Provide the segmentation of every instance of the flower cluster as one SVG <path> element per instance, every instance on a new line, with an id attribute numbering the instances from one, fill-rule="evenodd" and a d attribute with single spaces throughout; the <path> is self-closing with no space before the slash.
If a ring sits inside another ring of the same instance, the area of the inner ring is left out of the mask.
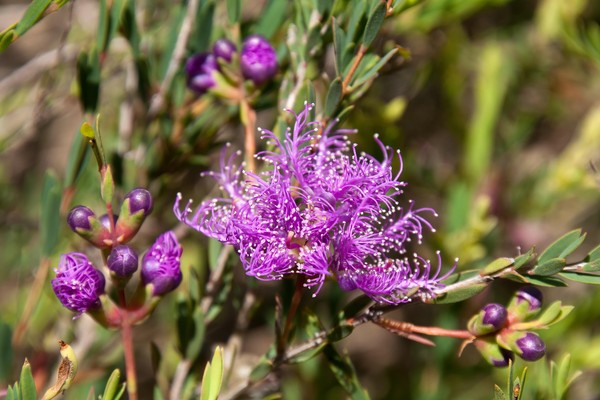
<path id="1" fill-rule="evenodd" d="M 106 266 L 113 285 L 118 290 L 123 290 L 132 276 L 138 269 L 138 255 L 133 248 L 125 244 L 135 236 L 147 216 L 151 213 L 153 206 L 152 197 L 147 190 L 139 188 L 133 190 L 126 195 L 120 210 L 120 215 L 111 215 L 105 214 L 99 217 L 89 208 L 84 206 L 77 206 L 71 210 L 66 220 L 72 230 L 103 251 Z M 101 298 L 105 291 L 105 275 L 91 263 L 87 256 L 81 253 L 67 253 L 61 257 L 55 278 L 51 283 L 56 296 L 63 305 L 79 315 L 88 312 L 95 317 L 102 314 L 101 322 L 111 326 L 118 326 L 120 315 L 107 319 Z M 182 280 L 180 261 L 182 250 L 173 232 L 166 232 L 158 238 L 142 259 L 141 268 L 141 291 L 145 290 L 145 285 L 151 285 L 153 296 L 161 296 L 175 289 Z M 140 312 L 140 318 L 145 316 Z"/>
<path id="2" fill-rule="evenodd" d="M 243 44 L 240 56 L 236 57 L 237 49 L 234 43 L 224 38 L 217 40 L 213 46 L 212 51 L 193 55 L 187 60 L 185 67 L 188 87 L 198 94 L 203 94 L 212 88 L 225 84 L 224 80 L 218 77 L 223 76 L 228 77 L 233 81 L 241 80 L 240 73 L 243 78 L 251 81 L 256 85 L 260 85 L 272 79 L 277 71 L 278 65 L 275 51 L 269 42 L 261 36 L 253 35 L 246 38 Z"/>
<path id="3" fill-rule="evenodd" d="M 375 136 L 375 140 L 383 151 L 383 160 L 379 161 L 371 155 L 358 153 L 348 140 L 349 130 L 334 130 L 332 125 L 324 128 L 317 122 L 309 122 L 308 117 L 313 105 L 306 105 L 303 111 L 296 115 L 294 127 L 288 128 L 282 141 L 270 131 L 261 130 L 262 136 L 274 150 L 258 153 L 256 157 L 269 165 L 263 173 L 254 173 L 234 165 L 235 155 L 227 157 L 223 151 L 220 171 L 208 173 L 217 180 L 226 196 L 203 202 L 195 211 L 190 208 L 191 201 L 181 209 L 181 194 L 176 200 L 174 211 L 179 220 L 208 236 L 235 247 L 240 256 L 246 274 L 262 280 L 277 280 L 292 274 L 301 275 L 307 287 L 315 287 L 317 293 L 327 276 L 336 279 L 341 288 L 348 291 L 358 289 L 376 301 L 396 304 L 408 301 L 414 294 L 430 295 L 441 286 L 440 267 L 434 273 L 429 261 L 415 255 L 409 259 L 406 246 L 413 239 L 420 243 L 424 229 L 434 230 L 424 215 L 437 215 L 431 208 L 416 208 L 411 201 L 406 208 L 397 201 L 407 183 L 399 180 L 402 168 L 396 173 L 391 170 L 394 152 Z"/>
<path id="4" fill-rule="evenodd" d="M 532 328 L 541 328 L 545 326 L 535 322 L 523 323 L 540 313 L 542 301 L 542 295 L 538 288 L 528 286 L 517 291 L 507 308 L 497 303 L 491 303 L 484 306 L 480 312 L 471 318 L 468 324 L 468 331 L 476 337 L 474 342 L 475 346 L 489 363 L 497 367 L 504 367 L 509 364 L 509 360 L 513 360 L 515 353 L 525 361 L 535 361 L 543 357 L 546 351 L 546 346 L 538 335 L 528 330 Z"/>

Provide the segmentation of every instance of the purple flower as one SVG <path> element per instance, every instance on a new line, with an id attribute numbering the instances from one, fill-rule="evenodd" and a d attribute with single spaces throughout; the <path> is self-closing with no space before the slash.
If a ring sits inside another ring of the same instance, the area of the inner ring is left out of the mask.
<path id="1" fill-rule="evenodd" d="M 163 295 L 175 289 L 181 283 L 182 275 L 180 265 L 180 259 L 182 252 L 182 248 L 178 242 L 177 239 L 172 231 L 168 231 L 157 238 L 155 242 L 144 256 L 142 262 L 141 275 L 142 281 L 145 285 L 149 284 L 153 284 L 153 295 L 158 296 Z"/>
<path id="2" fill-rule="evenodd" d="M 199 94 L 203 94 L 209 89 L 215 86 L 217 84 L 212 74 L 219 68 L 214 55 L 210 53 L 201 53 L 192 56 L 187 60 L 186 64 L 187 84 L 189 88 Z"/>
<path id="3" fill-rule="evenodd" d="M 124 245 L 120 245 L 113 248 L 107 259 L 107 265 L 110 271 L 112 271 L 117 277 L 129 277 L 138 269 L 138 256 L 134 250 L 128 246 Z"/>
<path id="4" fill-rule="evenodd" d="M 430 262 L 418 256 L 406 258 L 406 244 L 413 239 L 420 243 L 424 229 L 434 230 L 422 214 L 435 212 L 429 208 L 416 209 L 411 201 L 407 208 L 400 205 L 398 198 L 406 184 L 398 179 L 401 172 L 392 172 L 392 151 L 375 137 L 385 156 L 381 162 L 369 155 L 359 154 L 347 139 L 348 130 L 333 131 L 331 126 L 321 130 L 320 123 L 306 121 L 313 105 L 308 105 L 296 118 L 295 125 L 287 130 L 283 141 L 270 131 L 261 130 L 263 137 L 274 150 L 256 154 L 270 167 L 258 175 L 233 165 L 234 156 L 227 158 L 223 151 L 220 172 L 207 173 L 217 180 L 226 196 L 201 203 L 195 211 L 190 208 L 191 201 L 181 210 L 181 194 L 176 200 L 174 211 L 179 220 L 208 236 L 235 247 L 240 256 L 246 274 L 262 280 L 276 280 L 291 274 L 303 275 L 306 287 L 315 287 L 317 293 L 326 277 L 336 278 L 343 290 L 359 289 L 376 301 L 396 304 L 408 301 L 417 293 L 430 296 L 440 286 L 439 269 L 432 274 Z"/>
<path id="5" fill-rule="evenodd" d="M 247 79 L 252 80 L 255 84 L 259 85 L 271 79 L 276 74 L 278 66 L 276 54 L 274 49 L 268 41 L 263 37 L 259 35 L 252 35 L 245 40 L 242 46 L 240 63 L 243 76 Z"/>
<path id="6" fill-rule="evenodd" d="M 212 51 L 213 55 L 218 59 L 218 58 L 222 59 L 227 62 L 231 62 L 233 55 L 236 51 L 236 47 L 234 43 L 227 39 L 221 38 L 216 41 L 213 46 Z"/>
<path id="7" fill-rule="evenodd" d="M 97 308 L 101 306 L 99 296 L 104 293 L 105 279 L 102 273 L 95 268 L 84 254 L 78 253 L 70 253 L 62 255 L 58 267 L 55 271 L 57 277 L 51 281 L 52 286 L 55 293 L 60 302 L 67 308 L 75 312 L 79 315 L 86 312 L 91 309 Z"/>

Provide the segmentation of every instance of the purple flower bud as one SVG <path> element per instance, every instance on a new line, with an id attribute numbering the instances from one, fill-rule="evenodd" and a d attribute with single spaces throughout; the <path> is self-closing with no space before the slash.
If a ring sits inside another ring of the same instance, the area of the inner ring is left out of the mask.
<path id="1" fill-rule="evenodd" d="M 483 309 L 468 322 L 468 330 L 473 334 L 477 336 L 485 335 L 494 332 L 498 331 L 505 326 L 508 315 L 506 308 L 500 304 L 494 303 L 490 303 L 483 307 Z"/>
<path id="2" fill-rule="evenodd" d="M 67 218 L 67 222 L 69 226 L 74 232 L 78 232 L 78 230 L 91 230 L 91 225 L 88 217 L 96 217 L 93 211 L 87 207 L 83 206 L 75 206 L 69 213 Z"/>
<path id="3" fill-rule="evenodd" d="M 125 245 L 120 245 L 113 248 L 107 260 L 108 267 L 117 277 L 129 277 L 137 270 L 138 264 L 138 256 L 133 249 Z"/>
<path id="4" fill-rule="evenodd" d="M 131 191 L 125 196 L 125 200 L 129 200 L 130 213 L 134 214 L 143 209 L 145 216 L 149 215 L 153 208 L 153 202 L 152 197 L 149 191 L 145 189 L 141 188 L 136 188 Z"/>
<path id="5" fill-rule="evenodd" d="M 120 217 L 116 225 L 116 239 L 118 243 L 123 244 L 130 241 L 140 229 L 146 217 L 152 211 L 153 205 L 152 197 L 149 191 L 138 187 L 127 194 L 121 206 L 120 213 Z"/>
<path id="6" fill-rule="evenodd" d="M 222 59 L 227 62 L 231 62 L 233 55 L 236 51 L 236 47 L 234 43 L 227 39 L 221 38 L 216 41 L 213 46 L 212 51 L 213 55 L 218 59 L 218 58 Z"/>
<path id="7" fill-rule="evenodd" d="M 501 347 L 491 339 L 479 339 L 474 342 L 475 346 L 485 360 L 489 363 L 495 367 L 504 367 L 508 366 L 510 360 L 514 360 L 514 353 Z"/>
<path id="8" fill-rule="evenodd" d="M 110 219 L 108 215 L 109 214 L 102 214 L 98 219 L 101 225 L 109 231 L 111 230 L 111 226 Z M 116 224 L 118 220 L 118 216 L 117 214 L 113 214 L 114 223 Z"/>
<path id="9" fill-rule="evenodd" d="M 517 291 L 509 304 L 508 309 L 509 313 L 513 314 L 516 320 L 522 321 L 537 314 L 541 309 L 543 296 L 540 290 L 534 286 L 525 286 Z"/>
<path id="10" fill-rule="evenodd" d="M 245 78 L 253 81 L 255 84 L 259 85 L 269 80 L 276 74 L 278 66 L 275 50 L 264 37 L 257 35 L 251 35 L 244 42 L 241 53 L 241 61 L 240 59 L 242 73 Z"/>
<path id="11" fill-rule="evenodd" d="M 543 341 L 538 335 L 532 332 L 525 332 L 523 336 L 520 339 L 516 340 L 516 345 L 518 348 L 517 352 L 522 359 L 526 361 L 535 361 L 541 358 L 545 355 L 546 349 L 545 343 Z"/>
<path id="12" fill-rule="evenodd" d="M 81 237 L 85 239 L 98 248 L 106 248 L 110 246 L 110 232 L 109 227 L 103 226 L 92 210 L 84 206 L 77 206 L 70 211 L 67 218 L 67 222 L 70 228 Z"/>
<path id="13" fill-rule="evenodd" d="M 102 273 L 95 268 L 84 254 L 78 253 L 70 253 L 62 255 L 58 267 L 55 271 L 57 277 L 50 282 L 56 295 L 60 302 L 67 308 L 79 314 L 84 313 L 91 309 L 99 308 L 101 305 L 99 296 L 104 293 L 105 279 Z"/>
<path id="14" fill-rule="evenodd" d="M 218 65 L 214 55 L 209 53 L 202 53 L 191 56 L 187 61 L 186 64 L 187 84 L 189 88 L 199 94 L 204 94 L 209 89 L 215 86 L 216 82 L 213 76 L 213 72 L 217 71 Z"/>
<path id="15" fill-rule="evenodd" d="M 153 295 L 158 296 L 163 295 L 175 289 L 181 283 L 182 275 L 180 265 L 180 259 L 182 252 L 182 248 L 178 242 L 176 237 L 172 231 L 168 231 L 157 238 L 155 242 L 144 256 L 142 261 L 141 274 L 142 281 L 144 285 L 153 284 Z"/>

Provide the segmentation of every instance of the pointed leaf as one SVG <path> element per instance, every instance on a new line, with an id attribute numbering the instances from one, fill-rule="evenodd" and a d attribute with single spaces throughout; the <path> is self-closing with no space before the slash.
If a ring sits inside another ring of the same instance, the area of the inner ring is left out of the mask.
<path id="1" fill-rule="evenodd" d="M 333 345 L 330 344 L 325 347 L 324 352 L 330 367 L 338 382 L 353 400 L 365 400 L 369 399 L 369 395 L 359 382 L 358 377 L 350 359 L 346 356 L 341 356 L 337 351 Z"/>
<path id="2" fill-rule="evenodd" d="M 242 4 L 241 0 L 227 0 L 226 5 L 227 3 L 227 10 L 228 18 L 230 23 L 233 24 L 237 23 L 240 19 L 241 15 Z"/>
<path id="3" fill-rule="evenodd" d="M 528 283 L 530 283 L 534 285 L 550 287 L 563 287 L 568 286 L 562 280 L 554 276 L 532 276 L 534 275 L 525 277 Z"/>
<path id="4" fill-rule="evenodd" d="M 53 0 L 33 0 L 27 9 L 25 13 L 15 28 L 15 32 L 17 36 L 21 36 L 33 26 L 42 16 L 44 12 L 48 7 Z"/>
<path id="5" fill-rule="evenodd" d="M 570 280 L 582 283 L 600 285 L 600 275 L 580 273 L 574 272 L 566 271 L 559 274 L 560 276 Z"/>
<path id="6" fill-rule="evenodd" d="M 505 269 L 513 264 L 515 260 L 513 258 L 503 257 L 497 259 L 493 261 L 485 267 L 483 269 L 480 274 L 482 276 L 492 275 L 496 273 Z"/>
<path id="7" fill-rule="evenodd" d="M 497 400 L 508 400 L 506 396 L 502 390 L 498 385 L 494 385 L 494 399 Z"/>
<path id="8" fill-rule="evenodd" d="M 200 400 L 216 400 L 220 392 L 224 370 L 223 365 L 223 355 L 222 348 L 218 346 L 216 349 L 211 362 L 207 363 L 202 380 L 201 393 Z"/>
<path id="9" fill-rule="evenodd" d="M 483 283 L 479 283 L 466 287 L 459 288 L 451 291 L 433 299 L 431 302 L 435 304 L 448 304 L 463 301 L 474 296 L 478 294 L 486 288 L 487 284 Z"/>
<path id="10" fill-rule="evenodd" d="M 385 56 L 380 59 L 371 67 L 362 74 L 360 76 L 358 73 L 352 85 L 353 87 L 357 87 L 368 81 L 369 79 L 374 78 L 377 73 L 394 55 L 398 54 L 398 48 L 394 48 L 388 52 Z"/>
<path id="11" fill-rule="evenodd" d="M 600 261 L 600 245 L 598 245 L 588 253 L 588 256 L 586 257 L 586 261 L 594 262 L 595 261 Z"/>
<path id="12" fill-rule="evenodd" d="M 519 256 L 515 258 L 514 263 L 514 268 L 517 270 L 529 262 L 534 258 L 534 250 L 532 247 L 528 252 Z"/>
<path id="13" fill-rule="evenodd" d="M 386 2 L 381 2 L 373 11 L 370 15 L 366 25 L 365 30 L 363 36 L 362 45 L 365 47 L 369 47 L 379 32 L 386 16 L 387 6 Z"/>
<path id="14" fill-rule="evenodd" d="M 533 268 L 532 273 L 538 276 L 551 276 L 556 274 L 560 272 L 566 265 L 566 260 L 563 258 L 552 258 L 554 259 L 549 259 L 539 264 Z"/>
<path id="15" fill-rule="evenodd" d="M 341 100 L 342 96 L 342 80 L 338 77 L 330 84 L 326 99 L 325 107 L 324 112 L 325 116 L 329 116 L 329 117 L 333 116 Z"/>
<path id="16" fill-rule="evenodd" d="M 44 256 L 49 257 L 54 251 L 60 238 L 59 231 L 61 226 L 60 205 L 62 198 L 62 189 L 59 181 L 55 174 L 51 172 L 47 172 L 45 177 L 41 205 L 41 218 L 40 222 L 41 236 L 41 242 L 42 252 Z"/>
<path id="17" fill-rule="evenodd" d="M 555 258 L 564 258 L 571 253 L 582 243 L 585 238 L 585 234 L 581 236 L 581 229 L 577 229 L 567 233 L 548 246 L 540 255 L 538 259 L 538 265 Z"/>
<path id="18" fill-rule="evenodd" d="M 27 358 L 24 363 L 21 371 L 19 385 L 20 383 L 21 395 L 21 400 L 37 400 L 37 392 L 35 384 L 33 378 L 31 368 Z"/>
<path id="19" fill-rule="evenodd" d="M 102 400 L 115 400 L 120 383 L 120 371 L 117 367 L 111 374 L 106 384 L 104 392 L 102 396 Z"/>

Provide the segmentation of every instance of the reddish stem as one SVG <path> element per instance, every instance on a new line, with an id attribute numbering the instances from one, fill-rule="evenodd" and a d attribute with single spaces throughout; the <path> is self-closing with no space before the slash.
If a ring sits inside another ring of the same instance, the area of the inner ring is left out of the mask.
<path id="1" fill-rule="evenodd" d="M 132 326 L 127 315 L 125 318 L 121 326 L 121 332 L 124 351 L 126 372 L 127 388 L 129 400 L 138 400 L 137 389 L 137 384 L 135 360 L 133 348 L 133 343 Z"/>
<path id="2" fill-rule="evenodd" d="M 342 83 L 342 93 L 344 96 L 347 92 L 348 87 L 352 78 L 358 67 L 368 48 L 361 44 L 359 48 L 358 52 L 355 57 L 352 65 L 347 75 Z"/>

